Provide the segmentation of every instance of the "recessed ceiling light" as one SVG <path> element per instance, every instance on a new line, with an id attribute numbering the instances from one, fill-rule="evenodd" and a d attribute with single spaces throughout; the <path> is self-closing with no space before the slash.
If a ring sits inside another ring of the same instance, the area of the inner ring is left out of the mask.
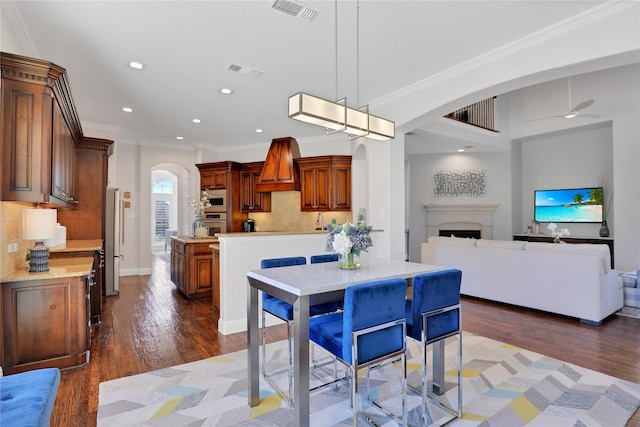
<path id="1" fill-rule="evenodd" d="M 233 93 L 233 90 L 226 88 L 221 88 L 220 91 L 220 93 L 227 95 L 229 95 Z"/>
<path id="2" fill-rule="evenodd" d="M 195 118 L 191 121 L 194 123 L 201 123 L 201 119 Z"/>
<path id="3" fill-rule="evenodd" d="M 124 107 L 123 106 L 122 111 L 126 112 L 130 112 L 129 113 L 133 111 L 132 108 L 128 107 Z"/>
<path id="4" fill-rule="evenodd" d="M 176 139 L 178 140 L 182 140 L 185 138 L 181 136 L 177 136 Z"/>
<path id="5" fill-rule="evenodd" d="M 129 63 L 129 67 L 132 68 L 140 70 L 144 69 L 145 66 L 142 63 L 134 61 L 130 61 Z"/>
<path id="6" fill-rule="evenodd" d="M 463 148 L 461 148 L 456 151 L 460 152 L 464 152 L 466 150 Z"/>
<path id="7" fill-rule="evenodd" d="M 257 133 L 262 133 L 263 131 L 262 129 L 258 128 L 254 131 Z"/>

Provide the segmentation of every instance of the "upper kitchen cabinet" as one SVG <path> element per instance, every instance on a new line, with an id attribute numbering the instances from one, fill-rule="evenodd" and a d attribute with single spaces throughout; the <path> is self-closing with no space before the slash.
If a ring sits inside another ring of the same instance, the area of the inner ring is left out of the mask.
<path id="1" fill-rule="evenodd" d="M 243 212 L 271 212 L 271 193 L 267 193 L 257 192 L 256 188 L 259 181 L 264 162 L 244 163 L 241 174 L 241 207 Z"/>
<path id="2" fill-rule="evenodd" d="M 351 156 L 318 156 L 314 157 L 299 158 L 297 161 L 300 169 L 301 191 L 301 211 L 351 211 Z"/>
<path id="3" fill-rule="evenodd" d="M 196 165 L 200 173 L 200 187 L 202 191 L 217 189 L 227 189 L 233 187 L 234 184 L 238 184 L 235 180 L 239 179 L 239 172 L 242 168 L 242 164 L 230 161 L 220 161 L 222 162 L 201 163 Z"/>
<path id="4" fill-rule="evenodd" d="M 247 214 L 242 211 L 241 206 L 241 178 L 242 164 L 231 161 L 220 161 L 222 162 L 201 163 L 196 165 L 200 173 L 201 190 L 226 189 L 226 200 L 224 210 L 226 214 L 227 232 L 231 232 L 242 231 L 242 227 L 243 221 L 247 219 Z"/>
<path id="5" fill-rule="evenodd" d="M 76 208 L 78 203 L 75 175 L 78 162 L 78 146 L 83 137 L 79 119 L 75 109 L 65 69 L 53 63 L 2 52 L 0 56 L 0 67 L 2 80 L 0 114 L 2 125 L 3 149 L 1 200 L 8 201 L 49 204 L 53 207 Z"/>

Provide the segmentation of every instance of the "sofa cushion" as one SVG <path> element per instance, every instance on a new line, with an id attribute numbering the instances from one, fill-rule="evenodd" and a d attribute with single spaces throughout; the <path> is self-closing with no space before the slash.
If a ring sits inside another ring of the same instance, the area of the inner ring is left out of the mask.
<path id="1" fill-rule="evenodd" d="M 509 241 L 497 240 L 479 239 L 476 243 L 476 247 L 491 248 L 512 250 L 524 250 L 525 248 L 526 241 Z"/>
<path id="2" fill-rule="evenodd" d="M 462 238 L 439 236 L 430 236 L 428 239 L 428 243 L 434 243 L 452 246 L 456 246 L 475 247 L 476 245 L 476 240 L 469 238 Z"/>
<path id="3" fill-rule="evenodd" d="M 611 270 L 611 260 L 609 248 L 606 244 L 570 244 L 562 243 L 558 244 L 554 243 L 536 242 L 526 242 L 525 251 L 548 252 L 563 253 L 581 255 L 599 256 L 602 260 L 603 270 L 606 274 Z"/>
<path id="4" fill-rule="evenodd" d="M 640 272 L 640 270 L 635 270 L 637 271 L 633 271 L 622 274 L 622 276 L 623 286 L 629 288 L 636 288 L 637 286 L 637 280 L 638 272 Z"/>
<path id="5" fill-rule="evenodd" d="M 624 302 L 624 306 L 640 308 L 640 288 L 630 288 L 627 287 L 623 288 Z"/>

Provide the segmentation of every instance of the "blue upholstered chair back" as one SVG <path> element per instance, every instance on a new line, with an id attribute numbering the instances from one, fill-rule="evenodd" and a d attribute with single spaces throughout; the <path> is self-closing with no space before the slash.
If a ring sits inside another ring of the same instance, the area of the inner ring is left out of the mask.
<path id="1" fill-rule="evenodd" d="M 310 263 L 312 264 L 329 262 L 333 262 L 338 261 L 338 254 L 336 253 L 334 254 L 330 254 L 314 255 L 310 257 Z"/>
<path id="2" fill-rule="evenodd" d="M 407 301 L 407 334 L 417 340 L 421 340 L 422 326 L 422 314 L 436 310 L 460 304 L 460 292 L 462 272 L 456 269 L 446 270 L 422 274 L 414 277 L 412 301 Z M 453 310 L 430 316 L 427 321 L 427 340 L 431 341 L 441 336 L 460 330 L 459 317 L 459 310 Z"/>
<path id="3" fill-rule="evenodd" d="M 304 265 L 306 264 L 306 257 L 287 257 L 281 258 L 263 259 L 261 262 L 261 268 L 264 269 L 270 268 L 287 266 Z"/>
<path id="4" fill-rule="evenodd" d="M 285 320 L 293 320 L 293 307 L 289 304 L 262 291 L 262 299 L 263 309 Z M 285 257 L 283 258 L 279 258 L 265 259 L 261 261 L 261 268 L 263 269 L 281 267 L 300 265 L 306 265 L 306 257 Z"/>
<path id="5" fill-rule="evenodd" d="M 353 363 L 352 350 L 352 332 L 404 318 L 407 283 L 404 279 L 396 278 L 350 286 L 345 291 L 344 304 L 342 342 L 342 358 L 345 362 Z M 358 365 L 403 348 L 404 344 L 404 331 L 401 324 L 390 328 L 363 335 L 358 338 Z"/>

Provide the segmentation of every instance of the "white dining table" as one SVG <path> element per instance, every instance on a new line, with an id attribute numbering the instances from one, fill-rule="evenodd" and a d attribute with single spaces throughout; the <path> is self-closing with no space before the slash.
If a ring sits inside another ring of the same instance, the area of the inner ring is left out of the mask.
<path id="1" fill-rule="evenodd" d="M 414 276 L 443 269 L 442 267 L 399 260 L 380 259 L 363 257 L 360 270 L 340 270 L 336 262 L 322 263 L 254 270 L 247 271 L 248 287 L 247 313 L 248 349 L 248 402 L 251 407 L 259 405 L 259 336 L 258 327 L 259 309 L 258 290 L 266 292 L 293 305 L 294 339 L 293 357 L 294 373 L 294 405 L 296 426 L 304 427 L 310 424 L 309 382 L 309 305 L 342 299 L 345 289 L 349 286 L 362 283 L 393 278 L 403 278 L 408 280 L 410 285 Z M 444 385 L 442 373 L 436 373 L 434 368 L 434 382 Z M 437 363 L 436 354 L 441 355 L 441 351 L 434 351 L 434 362 Z"/>

